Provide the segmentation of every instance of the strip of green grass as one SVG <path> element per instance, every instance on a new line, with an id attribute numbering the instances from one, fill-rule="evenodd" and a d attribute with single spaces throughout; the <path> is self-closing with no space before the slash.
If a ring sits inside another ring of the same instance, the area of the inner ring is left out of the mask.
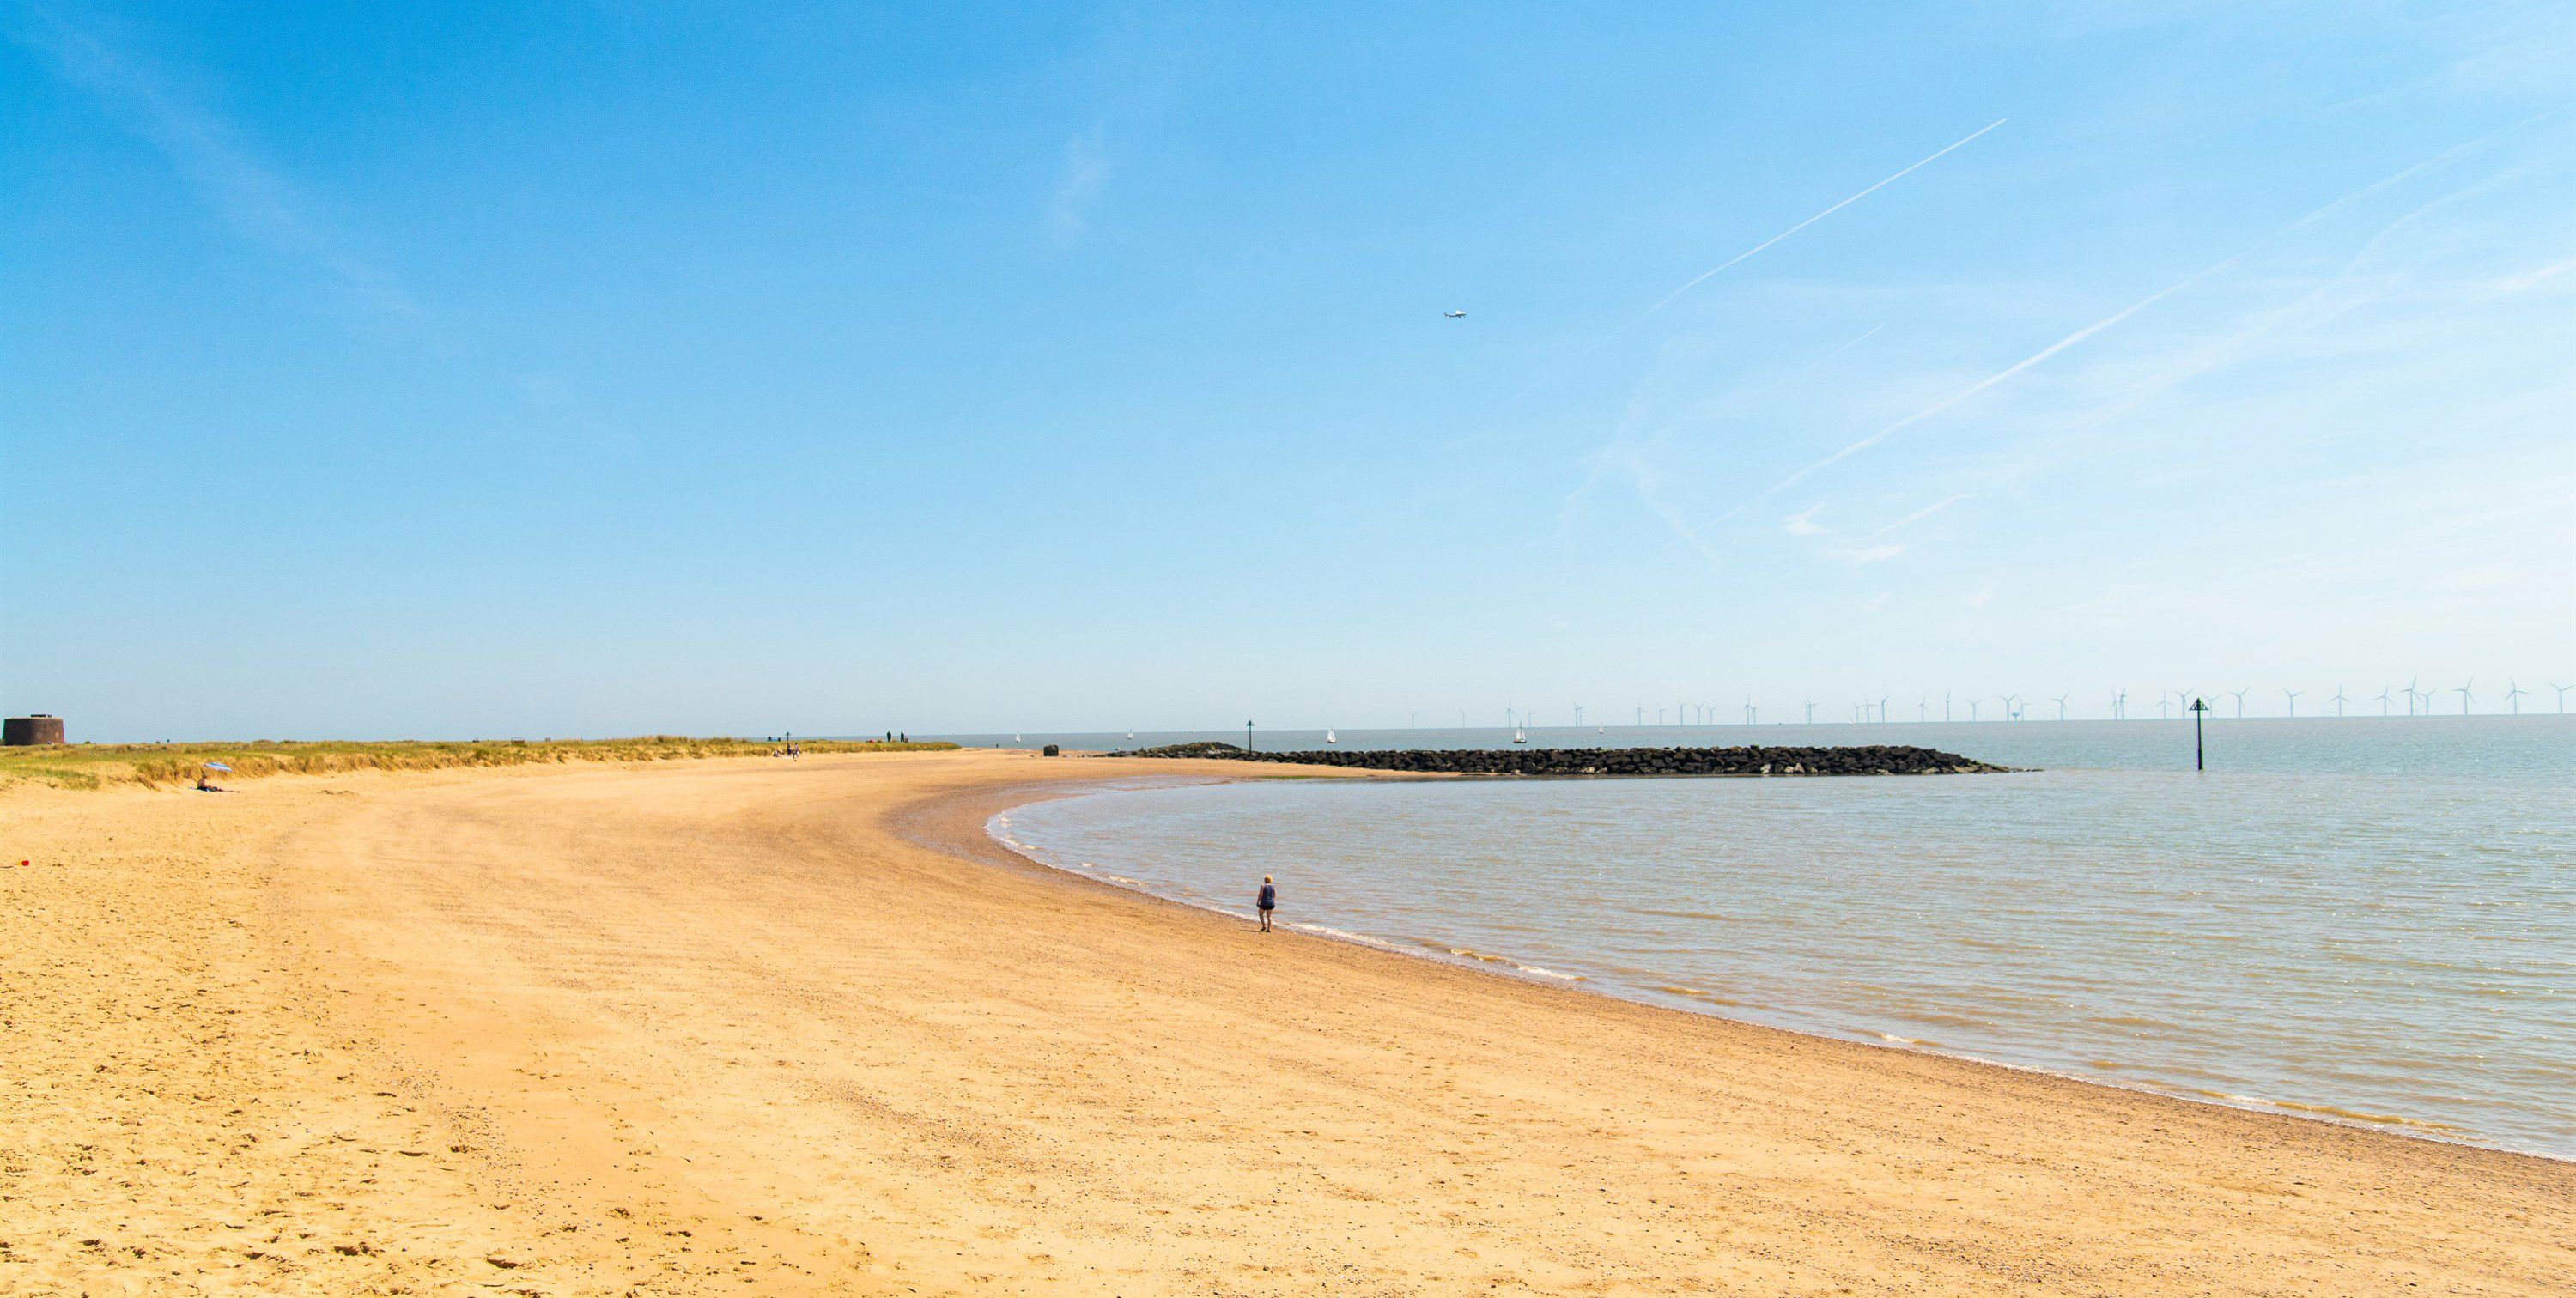
<path id="1" fill-rule="evenodd" d="M 436 742 L 259 741 L 240 743 L 70 745 L 0 749 L 0 786 L 30 781 L 66 788 L 93 789 L 112 784 L 168 785 L 194 783 L 205 762 L 219 762 L 233 768 L 215 779 L 224 784 L 283 773 L 318 774 L 360 770 L 428 770 L 461 767 L 493 767 L 590 761 L 641 762 L 713 757 L 761 756 L 781 750 L 781 745 L 764 741 L 658 735 L 623 739 Z M 797 749 L 806 753 L 928 751 L 956 748 L 947 742 L 798 740 Z"/>

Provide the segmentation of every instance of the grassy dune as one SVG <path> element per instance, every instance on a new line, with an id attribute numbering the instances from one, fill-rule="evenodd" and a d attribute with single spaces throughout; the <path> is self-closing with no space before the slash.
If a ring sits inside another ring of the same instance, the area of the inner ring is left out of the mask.
<path id="1" fill-rule="evenodd" d="M 164 744 L 84 744 L 0 749 L 0 787 L 29 782 L 89 790 L 115 784 L 154 786 L 193 783 L 203 762 L 220 761 L 233 769 L 218 781 L 233 782 L 282 773 L 317 774 L 356 770 L 415 770 L 579 762 L 643 762 L 693 758 L 766 755 L 780 746 L 766 741 L 657 735 L 606 740 L 378 741 L 271 741 Z M 947 750 L 957 746 L 946 742 L 798 740 L 798 748 L 807 753 Z"/>

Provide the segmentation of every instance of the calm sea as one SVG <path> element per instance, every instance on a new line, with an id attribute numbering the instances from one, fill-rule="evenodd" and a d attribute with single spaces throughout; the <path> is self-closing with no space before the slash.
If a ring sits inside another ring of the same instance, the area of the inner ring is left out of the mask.
<path id="1" fill-rule="evenodd" d="M 1631 998 L 1855 1040 L 1949 1053 L 2199 1098 L 2576 1158 L 2576 718 L 2553 716 L 2212 722 L 2209 772 L 2193 773 L 2189 724 L 2156 721 L 1540 731 L 1542 745 L 1915 742 L 2037 772 L 1980 777 L 1433 782 L 1277 781 L 1120 789 L 1021 809 L 994 820 L 993 832 L 1050 864 L 1191 903 L 1245 914 L 1261 874 L 1278 876 L 1288 922 L 1390 947 Z M 1493 731 L 1341 732 L 1343 747 L 1481 747 L 1509 737 Z M 1028 734 L 1024 740 L 1109 748 L 1125 736 Z M 1263 747 L 1321 747 L 1319 734 L 1262 736 Z"/>

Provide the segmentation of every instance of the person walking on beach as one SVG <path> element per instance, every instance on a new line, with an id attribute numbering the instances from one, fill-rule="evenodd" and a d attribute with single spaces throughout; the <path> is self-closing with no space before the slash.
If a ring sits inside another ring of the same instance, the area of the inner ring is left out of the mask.
<path id="1" fill-rule="evenodd" d="M 1272 932 L 1272 913 L 1276 907 L 1277 891 L 1271 876 L 1265 875 L 1264 879 L 1259 891 L 1257 903 L 1260 923 L 1260 932 Z"/>

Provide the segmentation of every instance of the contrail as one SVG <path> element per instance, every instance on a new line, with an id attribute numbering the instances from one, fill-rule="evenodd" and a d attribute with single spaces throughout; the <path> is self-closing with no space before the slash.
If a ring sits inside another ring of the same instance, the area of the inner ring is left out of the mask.
<path id="1" fill-rule="evenodd" d="M 1878 537 L 1921 520 L 1967 498 L 1967 492 L 1951 496 L 1917 510 L 1876 530 L 1870 536 Z"/>
<path id="2" fill-rule="evenodd" d="M 1821 211 L 1747 251 L 1685 283 L 1649 308 L 1649 315 L 1706 280 L 1771 247 L 1829 215 L 2005 124 L 2008 118 L 1998 120 Z"/>
<path id="3" fill-rule="evenodd" d="M 2456 147 L 2337 199 L 2231 255 L 2111 315 L 2079 329 L 2017 363 L 1794 472 L 1720 517 L 1720 521 L 1732 518 L 1813 473 L 1878 444 L 1903 429 L 1933 417 L 1982 392 L 2036 366 L 2103 331 L 2121 323 L 2147 307 L 2189 287 L 2234 264 L 2284 236 L 2305 227 L 2348 204 L 2390 186 L 2430 166 L 2443 162 L 2470 146 Z M 2483 143 L 2494 134 L 2471 143 Z"/>
<path id="4" fill-rule="evenodd" d="M 1867 340 L 1885 327 L 1882 323 L 1841 345 L 1800 369 L 1797 374 L 1802 375 Z"/>

